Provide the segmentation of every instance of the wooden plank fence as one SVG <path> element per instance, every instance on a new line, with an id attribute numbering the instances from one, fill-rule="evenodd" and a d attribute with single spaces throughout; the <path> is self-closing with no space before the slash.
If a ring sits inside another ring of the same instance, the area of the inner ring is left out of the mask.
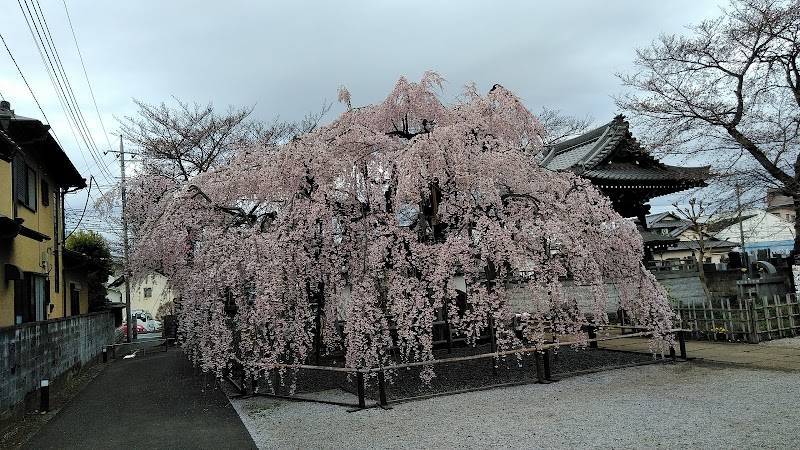
<path id="1" fill-rule="evenodd" d="M 776 295 L 772 297 L 738 299 L 719 299 L 712 302 L 704 302 L 700 305 L 679 305 L 676 311 L 680 320 L 681 328 L 690 329 L 691 338 L 725 341 L 757 343 L 761 341 L 800 335 L 800 301 L 796 293 L 783 296 Z"/>

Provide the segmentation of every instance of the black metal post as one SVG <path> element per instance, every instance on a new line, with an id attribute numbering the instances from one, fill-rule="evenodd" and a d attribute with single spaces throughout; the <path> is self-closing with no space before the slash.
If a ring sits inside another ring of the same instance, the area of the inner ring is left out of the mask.
<path id="1" fill-rule="evenodd" d="M 385 378 L 384 371 L 382 370 L 378 372 L 379 397 L 380 405 L 384 407 L 388 405 L 386 389 Z"/>
<path id="2" fill-rule="evenodd" d="M 683 330 L 679 330 L 678 333 L 679 342 L 680 356 L 683 360 L 687 359 L 686 350 L 686 346 L 684 332 Z"/>
<path id="3" fill-rule="evenodd" d="M 676 352 L 673 344 L 669 349 L 670 358 L 674 361 L 676 360 Z"/>
<path id="4" fill-rule="evenodd" d="M 366 408 L 365 397 L 365 389 L 364 374 L 361 372 L 357 372 L 357 384 L 358 394 L 359 408 Z"/>
<path id="5" fill-rule="evenodd" d="M 107 347 L 104 347 L 102 351 L 102 359 L 103 363 L 107 363 L 108 359 L 108 351 Z"/>

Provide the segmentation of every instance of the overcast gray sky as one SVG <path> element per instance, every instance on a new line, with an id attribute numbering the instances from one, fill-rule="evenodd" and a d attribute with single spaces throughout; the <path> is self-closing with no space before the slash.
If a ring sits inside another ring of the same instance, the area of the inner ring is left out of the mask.
<path id="1" fill-rule="evenodd" d="M 592 115 L 599 126 L 618 113 L 611 97 L 623 90 L 614 72 L 630 69 L 637 47 L 646 46 L 661 33 L 683 33 L 685 25 L 718 16 L 721 2 L 690 0 L 654 1 L 630 0 L 604 1 L 408 1 L 402 2 L 341 0 L 333 2 L 290 1 L 278 2 L 135 1 L 67 1 L 68 14 L 62 1 L 0 0 L 0 33 L 47 117 L 46 121 L 7 50 L 0 46 L 0 94 L 19 115 L 38 118 L 51 124 L 59 140 L 83 176 L 93 175 L 105 190 L 119 173 L 117 160 L 110 153 L 95 161 L 81 138 L 75 138 L 28 25 L 45 23 L 97 149 L 118 148 L 116 117 L 136 114 L 132 98 L 155 104 L 163 102 L 174 105 L 173 96 L 186 102 L 213 103 L 222 110 L 228 106 L 255 106 L 255 118 L 296 120 L 336 99 L 337 88 L 343 84 L 351 93 L 354 107 L 382 101 L 400 75 L 417 82 L 426 70 L 435 70 L 449 82 L 443 96 L 449 102 L 466 83 L 475 82 L 482 93 L 498 82 L 516 93 L 534 113 L 545 107 L 576 116 Z M 85 194 L 69 198 L 70 214 L 84 206 Z M 325 122 L 337 116 L 344 107 L 335 103 Z M 97 106 L 96 110 L 81 63 L 79 49 Z M 661 211 L 669 201 L 654 201 L 654 211 Z"/>

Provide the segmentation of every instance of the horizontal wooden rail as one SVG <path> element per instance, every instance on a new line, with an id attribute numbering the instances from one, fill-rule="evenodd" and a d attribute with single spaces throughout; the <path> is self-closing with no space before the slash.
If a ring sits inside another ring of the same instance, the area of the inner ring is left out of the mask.
<path id="1" fill-rule="evenodd" d="M 533 347 L 493 352 L 476 355 L 431 360 L 414 362 L 371 368 L 360 368 L 342 367 L 322 366 L 302 364 L 282 364 L 280 363 L 272 365 L 273 368 L 288 368 L 342 372 L 357 373 L 372 373 L 398 369 L 402 369 L 423 366 L 480 359 L 495 358 L 510 355 L 540 352 L 552 348 L 569 345 L 604 341 L 637 337 L 642 337 L 652 335 L 655 331 L 645 331 L 617 336 L 592 338 L 592 339 L 545 344 L 538 348 Z M 684 331 L 692 331 L 680 328 L 675 328 L 665 331 L 668 333 L 674 333 Z"/>

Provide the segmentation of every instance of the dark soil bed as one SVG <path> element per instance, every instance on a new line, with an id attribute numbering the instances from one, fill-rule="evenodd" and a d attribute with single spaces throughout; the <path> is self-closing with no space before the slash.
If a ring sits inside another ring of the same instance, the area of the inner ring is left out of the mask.
<path id="1" fill-rule="evenodd" d="M 498 360 L 495 368 L 491 358 L 439 363 L 433 366 L 435 375 L 428 386 L 420 379 L 421 367 L 399 369 L 387 374 L 387 395 L 390 402 L 419 397 L 512 384 L 531 383 L 538 381 L 534 354 L 524 354 L 519 359 L 514 354 Z M 654 362 L 654 356 L 647 354 L 587 348 L 574 349 L 566 347 L 550 353 L 551 379 L 555 380 L 582 373 L 605 370 L 624 366 Z M 353 393 L 357 392 L 356 377 L 340 372 L 301 369 L 297 371 L 294 395 L 300 396 L 312 392 L 340 388 Z M 450 354 L 445 350 L 435 350 L 434 355 L 437 360 L 489 353 L 488 344 L 483 346 L 455 348 Z M 377 378 L 373 375 L 366 380 L 366 397 L 372 400 L 378 400 Z M 290 394 L 291 371 L 287 371 L 283 384 L 277 389 L 277 394 L 286 395 Z M 341 367 L 343 359 L 327 356 L 321 359 L 319 365 Z M 259 392 L 268 393 L 274 392 L 264 379 L 259 384 Z"/>

